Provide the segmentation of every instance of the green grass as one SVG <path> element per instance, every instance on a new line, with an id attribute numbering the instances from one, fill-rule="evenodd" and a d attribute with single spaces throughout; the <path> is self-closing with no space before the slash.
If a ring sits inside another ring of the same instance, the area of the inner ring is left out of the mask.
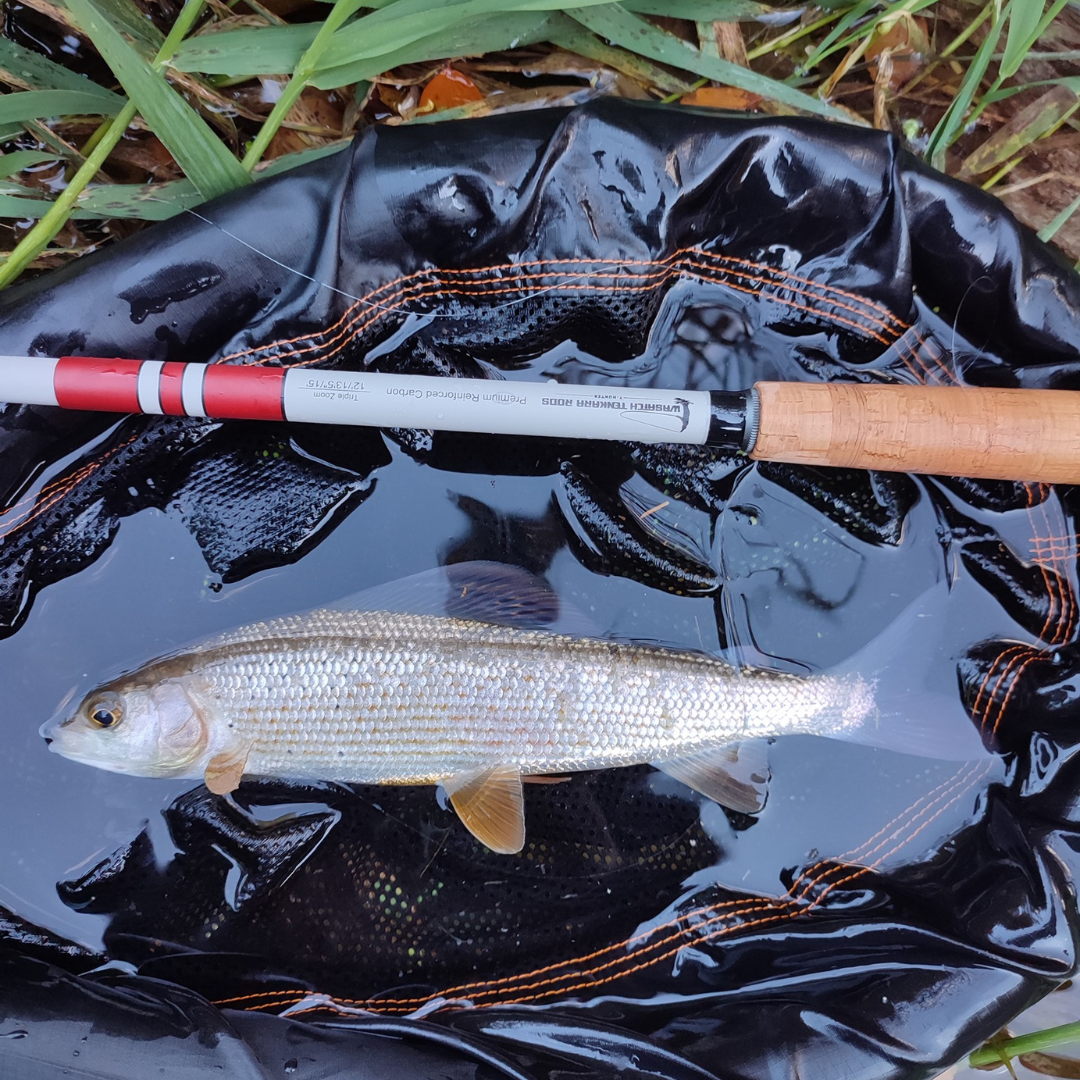
<path id="1" fill-rule="evenodd" d="M 1014 1058 L 1021 1058 L 1080 1041 L 1080 1022 L 1075 1022 L 1020 1036 L 992 1040 L 968 1056 L 968 1064 L 973 1068 L 984 1069 L 1003 1064 L 1012 1072 L 1011 1063 Z M 1048 1075 L 1065 1075 L 1051 1071 Z M 1029 1069 L 1034 1063 L 1028 1063 Z"/>
<path id="2" fill-rule="evenodd" d="M 344 0 L 310 2 L 286 19 L 256 0 L 188 1 L 173 25 L 160 30 L 132 0 L 58 0 L 57 32 L 80 34 L 113 74 L 102 86 L 8 40 L 0 39 L 0 79 L 11 91 L 0 99 L 0 217 L 39 219 L 0 266 L 0 287 L 9 284 L 71 223 L 112 217 L 158 220 L 335 147 L 349 134 L 308 116 L 319 95 L 352 101 L 352 114 L 396 72 L 419 90 L 417 65 L 432 74 L 448 59 L 495 55 L 501 72 L 557 49 L 575 54 L 632 95 L 675 104 L 690 87 L 732 87 L 754 96 L 763 112 L 811 115 L 854 125 L 888 121 L 896 132 L 924 132 L 911 146 L 935 166 L 992 189 L 1045 138 L 1076 121 L 1080 77 L 1024 82 L 1023 63 L 1054 23 L 1067 0 L 998 0 L 947 9 L 933 0 L 834 0 L 804 11 L 793 25 L 768 25 L 758 17 L 785 11 L 753 0 Z M 130 124 L 157 138 L 176 168 L 157 184 L 118 181 L 115 152 Z M 873 66 L 874 46 L 899 25 L 925 30 L 928 44 L 906 86 L 883 85 Z M 431 115 L 408 110 L 398 123 L 490 113 L 520 90 L 509 76 L 482 101 Z M 235 95 L 269 77 L 282 87 L 276 101 L 255 113 L 230 114 Z M 712 31 L 715 22 L 737 24 L 745 51 L 724 56 Z M 58 196 L 31 179 L 49 160 L 63 163 L 63 189 Z M 1042 230 L 1056 236 L 1078 208 L 1072 201 Z M 1064 47 L 1057 63 L 1069 64 L 1072 50 Z M 973 123 L 983 137 L 970 146 Z"/>

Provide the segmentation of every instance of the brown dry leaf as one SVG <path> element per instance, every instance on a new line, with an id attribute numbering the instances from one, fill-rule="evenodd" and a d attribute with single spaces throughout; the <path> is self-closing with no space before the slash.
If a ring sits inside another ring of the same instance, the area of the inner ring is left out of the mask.
<path id="1" fill-rule="evenodd" d="M 1065 1080 L 1080 1080 L 1080 1060 L 1042 1052 L 1034 1052 L 1021 1055 L 1018 1059 L 1023 1065 L 1033 1071 L 1047 1076 L 1065 1078 Z"/>
<path id="2" fill-rule="evenodd" d="M 340 138 L 345 105 L 337 91 L 322 91 L 308 86 L 303 92 L 270 142 L 265 159 L 270 160 L 287 153 L 322 145 Z"/>
<path id="3" fill-rule="evenodd" d="M 864 56 L 870 63 L 870 73 L 876 84 L 880 77 L 880 59 L 887 57 L 891 62 L 892 72 L 887 78 L 889 87 L 894 90 L 898 89 L 916 75 L 922 66 L 929 49 L 926 20 L 904 13 L 890 26 L 875 34 Z"/>
<path id="4" fill-rule="evenodd" d="M 701 87 L 683 95 L 679 102 L 684 105 L 699 106 L 740 111 L 749 111 L 757 108 L 764 98 L 760 95 L 734 87 Z"/>
<path id="5" fill-rule="evenodd" d="M 123 137 L 110 154 L 107 163 L 111 175 L 121 182 L 145 183 L 149 178 L 161 181 L 179 179 L 183 173 L 169 152 L 157 138 L 152 136 L 133 136 L 130 132 Z"/>
<path id="6" fill-rule="evenodd" d="M 888 93 L 893 81 L 894 70 L 892 50 L 887 50 L 878 56 L 877 71 L 874 83 L 873 102 L 874 106 L 873 125 L 877 130 L 887 131 L 891 130 L 887 109 Z"/>
<path id="7" fill-rule="evenodd" d="M 514 89 L 487 95 L 481 100 L 456 107 L 453 112 L 454 118 L 470 118 L 550 107 L 570 107 L 603 96 L 610 97 L 619 84 L 617 76 L 606 73 L 607 78 L 601 78 L 596 86 L 560 85 Z M 384 120 L 389 125 L 405 122 L 413 117 L 415 113 Z"/>
<path id="8" fill-rule="evenodd" d="M 744 36 L 740 24 L 736 22 L 716 22 L 713 24 L 720 55 L 724 59 L 746 68 L 750 67 L 747 54 Z"/>

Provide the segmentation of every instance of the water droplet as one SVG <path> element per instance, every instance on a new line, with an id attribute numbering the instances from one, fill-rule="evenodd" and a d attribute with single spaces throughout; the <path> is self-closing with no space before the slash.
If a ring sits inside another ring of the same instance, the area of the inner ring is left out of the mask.
<path id="1" fill-rule="evenodd" d="M 287 1074 L 291 1074 L 296 1072 L 298 1068 L 298 1060 L 294 1058 L 287 1060 L 284 1064 L 284 1072 Z"/>

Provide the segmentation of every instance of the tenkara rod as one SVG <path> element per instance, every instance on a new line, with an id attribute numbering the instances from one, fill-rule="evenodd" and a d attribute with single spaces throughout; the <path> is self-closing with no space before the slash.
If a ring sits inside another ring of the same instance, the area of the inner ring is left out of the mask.
<path id="1" fill-rule="evenodd" d="M 1071 391 L 867 384 L 761 383 L 744 392 L 688 391 L 330 371 L 307 368 L 278 368 L 80 357 L 0 357 L 0 400 L 73 409 L 231 419 L 251 419 L 569 438 L 695 444 L 742 452 L 757 460 L 1051 483 L 1080 483 L 1080 394 Z"/>

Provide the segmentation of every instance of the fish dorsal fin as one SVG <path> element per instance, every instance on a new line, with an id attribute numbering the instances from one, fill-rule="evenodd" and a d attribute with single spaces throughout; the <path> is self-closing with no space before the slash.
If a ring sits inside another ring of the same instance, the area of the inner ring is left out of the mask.
<path id="1" fill-rule="evenodd" d="M 456 774 L 444 780 L 443 785 L 458 816 L 473 836 L 490 849 L 501 854 L 516 854 L 523 848 L 525 836 L 522 778 L 519 769 L 508 765 L 498 765 L 482 770 Z"/>
<path id="2" fill-rule="evenodd" d="M 212 757 L 205 768 L 204 781 L 208 789 L 213 793 L 219 795 L 230 793 L 238 787 L 246 767 L 250 748 L 245 746 L 229 748 Z"/>
<path id="3" fill-rule="evenodd" d="M 744 813 L 759 813 L 765 805 L 771 773 L 767 758 L 768 739 L 754 739 L 712 748 L 679 758 L 653 763 L 655 767 L 725 807 Z"/>
<path id="4" fill-rule="evenodd" d="M 420 615 L 446 616 L 525 629 L 540 629 L 582 637 L 600 637 L 600 632 L 591 620 L 556 592 L 546 581 L 520 567 L 488 561 L 470 561 L 436 568 L 350 595 L 328 606 L 333 611 L 387 611 Z"/>

